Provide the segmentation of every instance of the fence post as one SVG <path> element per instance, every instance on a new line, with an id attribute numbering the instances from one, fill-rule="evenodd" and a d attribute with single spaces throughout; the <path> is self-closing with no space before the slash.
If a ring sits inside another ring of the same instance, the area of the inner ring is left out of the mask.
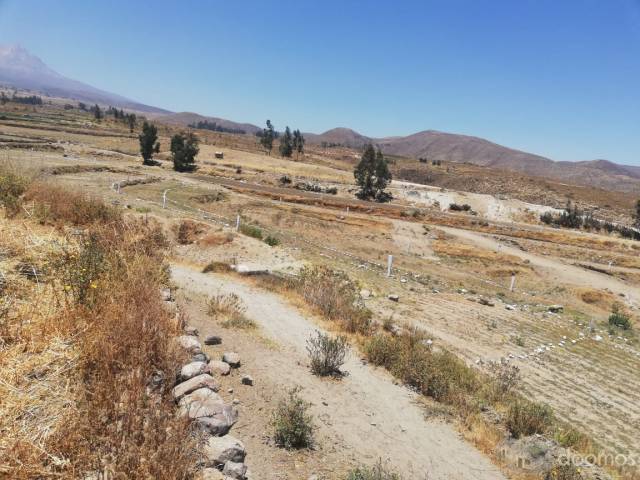
<path id="1" fill-rule="evenodd" d="M 240 225 L 240 216 L 238 213 L 236 220 L 236 232 L 239 231 Z"/>
<path id="2" fill-rule="evenodd" d="M 387 273 L 387 277 L 391 277 L 392 268 L 393 260 L 393 255 L 388 255 Z"/>
<path id="3" fill-rule="evenodd" d="M 512 292 L 514 291 L 515 283 L 515 273 L 512 273 L 511 278 L 510 291 Z"/>
<path id="4" fill-rule="evenodd" d="M 166 201 L 168 190 L 169 189 L 165 190 L 164 189 L 163 196 L 163 203 L 162 208 L 165 209 L 166 207 Z"/>

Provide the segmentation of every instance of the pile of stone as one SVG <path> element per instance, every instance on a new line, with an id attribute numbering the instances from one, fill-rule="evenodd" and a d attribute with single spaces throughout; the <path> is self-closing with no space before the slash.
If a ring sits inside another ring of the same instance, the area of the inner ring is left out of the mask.
<path id="1" fill-rule="evenodd" d="M 183 335 L 177 338 L 178 344 L 192 355 L 190 361 L 183 366 L 177 376 L 177 381 L 172 393 L 178 407 L 179 415 L 186 416 L 195 423 L 202 438 L 202 444 L 199 476 L 200 480 L 250 480 L 250 474 L 244 462 L 246 455 L 245 448 L 241 441 L 231 436 L 229 432 L 238 419 L 238 410 L 231 404 L 226 403 L 219 393 L 220 387 L 215 378 L 230 374 L 231 369 L 239 368 L 241 364 L 240 356 L 234 352 L 225 352 L 220 360 L 212 360 L 203 351 L 198 336 L 198 330 L 186 326 Z M 206 345 L 218 345 L 222 343 L 222 339 L 216 335 L 205 338 Z M 253 385 L 253 379 L 244 374 L 241 382 L 246 385 Z"/>

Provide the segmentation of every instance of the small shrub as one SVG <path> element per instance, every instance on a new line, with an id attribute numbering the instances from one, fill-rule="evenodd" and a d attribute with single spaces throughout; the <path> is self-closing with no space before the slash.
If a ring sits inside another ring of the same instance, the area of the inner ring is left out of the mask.
<path id="1" fill-rule="evenodd" d="M 335 195 L 339 192 L 338 191 L 337 187 L 328 187 L 325 189 L 325 193 L 328 194 Z"/>
<path id="2" fill-rule="evenodd" d="M 231 271 L 231 267 L 227 264 L 223 262 L 216 261 L 212 261 L 203 268 L 202 273 L 225 273 Z"/>
<path id="3" fill-rule="evenodd" d="M 239 230 L 243 234 L 247 236 L 261 240 L 263 239 L 263 233 L 262 229 L 256 226 L 241 223 Z"/>
<path id="4" fill-rule="evenodd" d="M 311 362 L 311 371 L 317 376 L 341 375 L 340 368 L 343 364 L 349 347 L 346 337 L 342 336 L 333 338 L 327 334 L 317 331 L 307 341 L 307 349 Z"/>
<path id="5" fill-rule="evenodd" d="M 273 236 L 269 235 L 264 239 L 264 242 L 270 246 L 276 246 L 280 244 L 281 243 L 279 239 Z"/>
<path id="6" fill-rule="evenodd" d="M 401 480 L 400 475 L 390 470 L 379 461 L 374 467 L 359 467 L 349 472 L 345 480 Z"/>
<path id="7" fill-rule="evenodd" d="M 609 324 L 616 327 L 626 330 L 632 329 L 631 328 L 630 316 L 623 312 L 621 308 L 618 304 L 614 304 L 612 308 L 612 312 L 608 319 Z"/>
<path id="8" fill-rule="evenodd" d="M 462 211 L 467 212 L 471 210 L 471 206 L 467 204 L 462 204 L 462 205 L 454 203 L 449 204 L 449 209 L 452 211 Z"/>
<path id="9" fill-rule="evenodd" d="M 579 468 L 572 463 L 564 463 L 557 465 L 553 466 L 545 475 L 544 480 L 583 480 L 584 477 L 582 475 Z"/>
<path id="10" fill-rule="evenodd" d="M 553 422 L 553 414 L 552 410 L 548 405 L 536 403 L 526 400 L 515 400 L 507 412 L 506 424 L 507 428 L 515 438 L 537 434 L 545 433 Z"/>
<path id="11" fill-rule="evenodd" d="M 245 316 L 246 308 L 241 299 L 236 294 L 224 295 L 219 294 L 209 298 L 208 303 L 208 314 L 221 323 L 222 326 L 228 328 L 243 328 L 241 329 L 255 328 L 256 324 L 252 320 Z"/>
<path id="12" fill-rule="evenodd" d="M 198 238 L 201 235 L 208 230 L 208 226 L 191 220 L 184 220 L 174 227 L 177 242 L 182 245 L 186 245 L 194 243 Z"/>
<path id="13" fill-rule="evenodd" d="M 28 184 L 28 179 L 16 172 L 4 164 L 0 166 L 0 202 L 5 208 L 5 213 L 6 217 L 10 218 L 16 215 L 20 210 L 21 206 L 21 202 L 20 198 L 27 188 Z"/>
<path id="14" fill-rule="evenodd" d="M 561 446 L 567 448 L 573 448 L 582 451 L 588 451 L 591 446 L 591 442 L 587 436 L 574 428 L 569 428 L 563 429 L 561 428 L 554 432 L 554 440 Z"/>
<path id="15" fill-rule="evenodd" d="M 494 396 L 499 399 L 511 392 L 518 384 L 521 378 L 520 369 L 516 366 L 508 363 L 494 362 L 490 364 L 489 369 L 493 376 L 493 381 L 492 383 Z"/>
<path id="16" fill-rule="evenodd" d="M 302 399 L 299 395 L 299 388 L 294 388 L 288 391 L 287 396 L 278 403 L 277 407 L 272 416 L 271 423 L 275 443 L 279 446 L 288 449 L 294 449 L 309 448 L 313 446 L 313 436 L 315 428 L 313 422 L 313 418 L 308 412 L 310 404 Z"/>

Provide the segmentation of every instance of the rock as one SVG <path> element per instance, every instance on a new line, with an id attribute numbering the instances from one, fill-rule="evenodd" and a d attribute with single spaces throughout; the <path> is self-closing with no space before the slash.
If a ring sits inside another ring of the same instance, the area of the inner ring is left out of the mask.
<path id="1" fill-rule="evenodd" d="M 214 416 L 223 412 L 224 407 L 226 406 L 222 398 L 216 393 L 208 388 L 200 388 L 187 395 L 183 396 L 179 402 L 179 414 L 187 416 L 192 419 L 204 417 Z"/>
<path id="2" fill-rule="evenodd" d="M 244 385 L 252 386 L 253 384 L 253 379 L 251 376 L 247 375 L 243 375 L 241 379 L 241 383 Z"/>
<path id="3" fill-rule="evenodd" d="M 228 363 L 221 361 L 213 360 L 209 362 L 209 372 L 212 374 L 216 373 L 224 376 L 230 374 L 230 366 Z"/>
<path id="4" fill-rule="evenodd" d="M 399 295 L 395 294 L 389 294 L 388 297 L 388 299 L 392 301 L 397 302 L 399 301 Z"/>
<path id="5" fill-rule="evenodd" d="M 367 289 L 362 289 L 360 292 L 360 297 L 364 299 L 366 299 L 370 298 L 371 294 L 371 291 Z"/>
<path id="6" fill-rule="evenodd" d="M 160 292 L 162 300 L 165 301 L 173 301 L 173 296 L 172 298 L 171 290 L 168 288 L 162 288 Z"/>
<path id="7" fill-rule="evenodd" d="M 180 346 L 186 350 L 192 353 L 200 353 L 202 348 L 201 344 L 196 337 L 189 335 L 184 335 L 177 337 L 177 341 Z"/>
<path id="8" fill-rule="evenodd" d="M 482 297 L 478 299 L 478 303 L 482 305 L 493 307 L 495 304 L 487 299 L 486 299 Z"/>
<path id="9" fill-rule="evenodd" d="M 234 352 L 226 352 L 223 354 L 222 361 L 226 363 L 231 367 L 234 368 L 239 368 L 241 364 L 240 357 L 238 353 Z"/>
<path id="10" fill-rule="evenodd" d="M 551 305 L 548 307 L 548 311 L 552 313 L 559 313 L 563 311 L 563 306 L 561 305 Z"/>
<path id="11" fill-rule="evenodd" d="M 196 480 L 224 480 L 224 475 L 216 468 L 212 468 L 211 467 L 200 470 L 196 476 Z"/>
<path id="12" fill-rule="evenodd" d="M 201 388 L 207 388 L 215 392 L 219 391 L 219 387 L 213 377 L 207 373 L 203 373 L 181 383 L 174 388 L 172 392 L 175 400 L 180 401 L 185 396 Z"/>
<path id="13" fill-rule="evenodd" d="M 226 435 L 221 437 L 211 436 L 206 442 L 203 448 L 203 452 L 208 466 L 218 467 L 223 466 L 228 462 L 243 462 L 246 455 L 244 444 L 230 435 Z"/>
<path id="14" fill-rule="evenodd" d="M 194 377 L 208 372 L 208 367 L 206 362 L 199 361 L 195 361 L 190 363 L 183 366 L 180 372 L 179 378 L 180 378 L 181 383 Z"/>
<path id="15" fill-rule="evenodd" d="M 219 412 L 211 416 L 201 417 L 196 418 L 197 426 L 210 435 L 217 436 L 222 436 L 227 434 L 231 428 L 238 420 L 238 410 L 229 405 L 223 405 Z"/>
<path id="16" fill-rule="evenodd" d="M 191 360 L 193 362 L 208 362 L 209 360 L 209 356 L 206 354 L 202 352 L 201 352 L 194 355 L 193 356 Z"/>
<path id="17" fill-rule="evenodd" d="M 247 469 L 246 464 L 235 462 L 229 461 L 225 463 L 222 473 L 227 476 L 237 480 L 244 480 Z"/>
<path id="18" fill-rule="evenodd" d="M 199 334 L 199 332 L 197 328 L 193 326 L 188 325 L 184 327 L 184 332 L 186 335 L 195 336 L 197 337 Z"/>
<path id="19" fill-rule="evenodd" d="M 220 336 L 214 335 L 210 335 L 205 338 L 204 343 L 207 345 L 218 345 L 222 343 L 222 339 Z"/>

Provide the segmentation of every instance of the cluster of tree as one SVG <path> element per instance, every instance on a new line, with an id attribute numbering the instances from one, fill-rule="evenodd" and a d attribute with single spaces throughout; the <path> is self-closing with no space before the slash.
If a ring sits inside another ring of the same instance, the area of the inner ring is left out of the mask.
<path id="1" fill-rule="evenodd" d="M 266 128 L 256 134 L 260 139 L 260 143 L 270 156 L 273 146 L 274 139 L 280 139 L 279 152 L 282 157 L 291 157 L 294 151 L 298 157 L 305 152 L 304 151 L 305 139 L 301 132 L 297 129 L 292 132 L 290 128 L 287 126 L 281 136 L 277 131 L 276 131 L 271 121 L 267 119 L 266 124 Z"/>
<path id="2" fill-rule="evenodd" d="M 418 159 L 420 163 L 425 163 L 426 165 L 429 161 L 428 158 L 424 157 L 419 157 L 419 159 Z M 441 164 L 441 160 L 437 160 L 433 159 L 431 162 L 433 166 L 440 166 Z"/>
<path id="3" fill-rule="evenodd" d="M 95 103 L 95 105 L 89 108 L 90 112 L 94 113 L 94 117 L 97 121 L 101 121 L 103 117 L 103 113 L 99 105 Z"/>
<path id="4" fill-rule="evenodd" d="M 291 157 L 294 151 L 298 158 L 304 151 L 305 140 L 301 132 L 297 129 L 292 132 L 288 126 L 287 126 L 280 139 L 279 150 L 281 157 Z"/>
<path id="5" fill-rule="evenodd" d="M 118 109 L 110 106 L 107 110 L 107 114 L 113 115 L 113 116 L 116 121 L 120 121 L 125 124 L 129 126 L 130 133 L 133 133 L 134 129 L 136 125 L 137 118 L 135 114 L 131 113 L 125 113 L 122 109 L 118 110 Z"/>
<path id="6" fill-rule="evenodd" d="M 210 122 L 207 120 L 202 121 L 194 122 L 188 125 L 190 128 L 201 129 L 219 132 L 235 134 L 247 134 L 246 130 L 237 128 L 230 128 L 219 125 L 215 122 Z"/>
<path id="7" fill-rule="evenodd" d="M 0 92 L 0 103 L 4 105 L 8 102 L 12 102 L 20 104 L 33 105 L 42 105 L 43 101 L 41 97 L 34 95 L 22 97 L 17 95 L 13 93 L 12 97 L 8 97 L 4 92 Z"/>
<path id="8" fill-rule="evenodd" d="M 609 233 L 617 232 L 621 237 L 636 240 L 640 240 L 640 201 L 639 199 L 634 214 L 634 228 L 602 220 L 596 219 L 591 212 L 582 212 L 576 205 L 572 205 L 570 201 L 567 204 L 564 211 L 557 214 L 546 212 L 539 217 L 544 224 L 560 227 L 578 229 L 583 229 L 591 231 L 605 231 Z"/>
<path id="9" fill-rule="evenodd" d="M 392 179 L 391 171 L 390 173 L 387 161 L 378 147 L 377 151 L 372 144 L 366 144 L 360 161 L 356 166 L 354 170 L 354 176 L 357 184 L 360 188 L 357 194 L 357 197 L 364 200 L 372 199 L 379 202 L 384 202 L 389 201 L 392 197 L 385 189 Z"/>
<path id="10" fill-rule="evenodd" d="M 343 145 L 340 143 L 336 143 L 332 142 L 322 141 L 321 144 L 321 148 L 326 150 L 328 148 L 342 147 Z"/>

